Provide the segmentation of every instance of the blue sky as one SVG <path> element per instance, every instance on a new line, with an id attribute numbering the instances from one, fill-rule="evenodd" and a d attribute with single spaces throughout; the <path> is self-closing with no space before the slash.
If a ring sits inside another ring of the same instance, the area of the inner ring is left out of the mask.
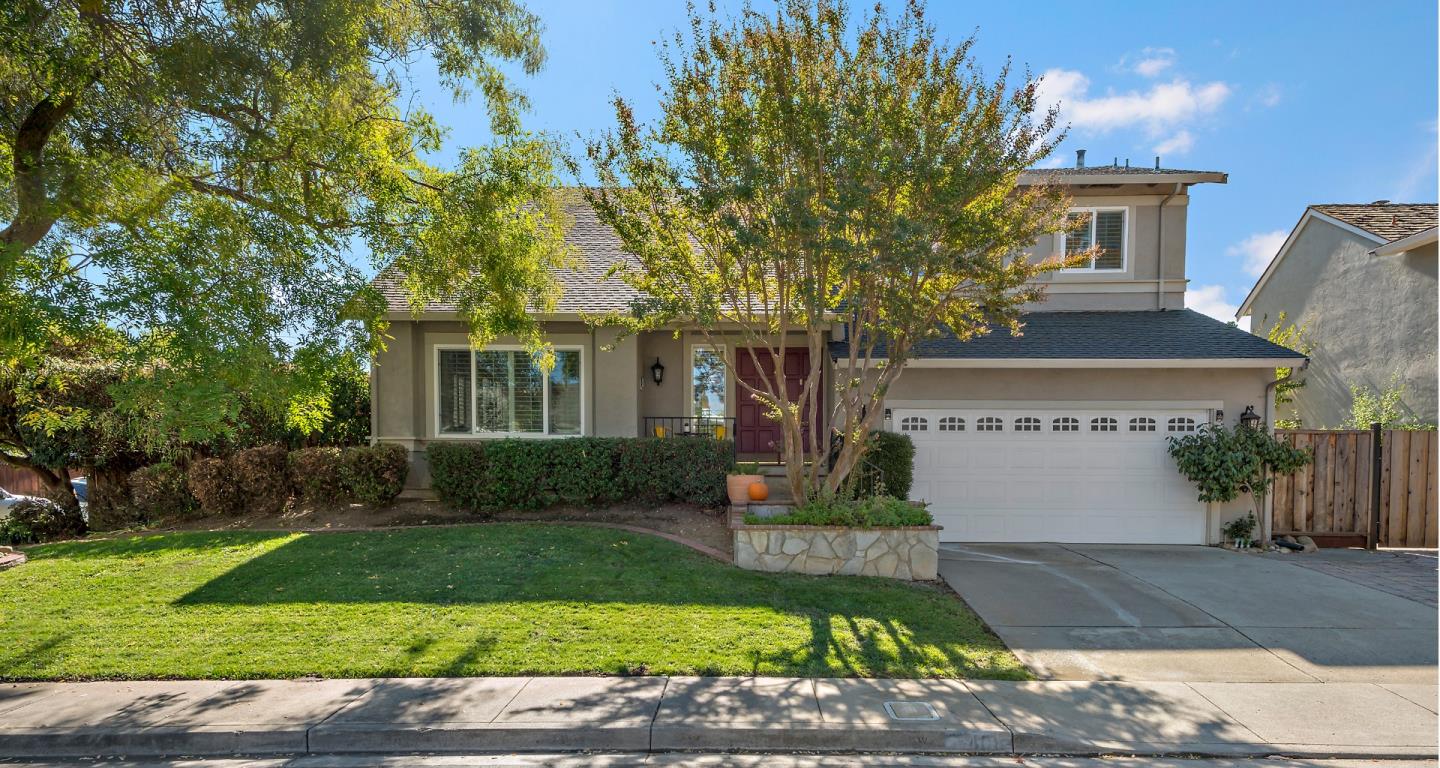
<path id="1" fill-rule="evenodd" d="M 1149 165 L 1159 153 L 1165 166 L 1229 172 L 1230 184 L 1193 187 L 1188 228 L 1189 306 L 1228 319 L 1308 203 L 1375 201 L 1426 202 L 1436 201 L 1437 23 L 1435 2 L 1204 2 L 972 3 L 931 1 L 928 15 L 944 37 L 955 40 L 977 33 L 976 55 L 993 72 L 1007 57 L 1047 77 L 1049 95 L 1058 99 L 1072 130 L 1054 161 L 1070 164 L 1076 148 L 1087 148 L 1091 164 L 1126 158 Z M 548 63 L 540 75 L 515 80 L 533 102 L 525 126 L 573 140 L 612 126 L 611 95 L 617 91 L 635 105 L 640 118 L 654 117 L 659 66 L 652 42 L 684 25 L 683 1 L 531 0 L 526 4 L 544 20 Z M 488 137 L 479 104 L 451 104 L 448 91 L 416 73 L 421 100 L 450 131 L 447 148 L 484 143 Z"/>

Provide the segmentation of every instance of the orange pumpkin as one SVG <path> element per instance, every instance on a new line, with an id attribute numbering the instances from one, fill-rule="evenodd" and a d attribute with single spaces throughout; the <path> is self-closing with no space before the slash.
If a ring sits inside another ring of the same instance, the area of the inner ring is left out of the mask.
<path id="1" fill-rule="evenodd" d="M 768 499 L 769 494 L 768 487 L 764 481 L 757 481 L 751 483 L 748 487 L 748 494 L 751 501 L 764 501 Z"/>

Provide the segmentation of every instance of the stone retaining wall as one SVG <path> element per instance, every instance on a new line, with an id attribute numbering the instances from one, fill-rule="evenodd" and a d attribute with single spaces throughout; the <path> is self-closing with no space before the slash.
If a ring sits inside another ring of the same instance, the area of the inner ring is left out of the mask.
<path id="1" fill-rule="evenodd" d="M 907 580 L 933 580 L 937 578 L 939 526 L 925 526 L 870 529 L 822 526 L 774 525 L 741 525 L 734 528 L 734 555 L 736 565 L 750 570 L 828 575 L 832 574 L 877 576 Z"/>

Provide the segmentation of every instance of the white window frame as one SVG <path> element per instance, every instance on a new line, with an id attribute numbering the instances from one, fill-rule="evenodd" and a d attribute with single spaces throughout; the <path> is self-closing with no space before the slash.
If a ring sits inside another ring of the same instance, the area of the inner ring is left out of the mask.
<path id="1" fill-rule="evenodd" d="M 1121 265 L 1117 268 L 1097 268 L 1093 259 L 1089 266 L 1068 268 L 1061 270 L 1062 273 L 1093 273 L 1110 274 L 1126 272 L 1129 268 L 1128 255 L 1130 209 L 1126 206 L 1082 206 L 1070 208 L 1066 215 L 1077 213 L 1091 213 L 1091 243 L 1094 244 L 1094 230 L 1096 218 L 1093 214 L 1104 212 L 1120 212 L 1122 216 Z M 1059 254 L 1063 257 L 1067 253 L 1066 244 L 1068 232 L 1063 230 L 1059 235 Z"/>
<path id="2" fill-rule="evenodd" d="M 542 432 L 488 431 L 479 430 L 475 407 L 476 364 L 474 353 L 485 351 L 509 352 L 514 351 L 527 351 L 521 345 L 489 345 L 480 350 L 464 344 L 437 344 L 432 346 L 431 369 L 433 378 L 432 397 L 434 405 L 432 412 L 432 433 L 436 439 L 494 439 L 513 438 L 536 439 L 564 439 L 586 435 L 587 415 L 586 409 L 587 365 L 584 345 L 553 345 L 554 350 L 576 351 L 579 355 L 580 367 L 580 434 L 550 434 L 550 403 L 549 374 L 544 375 L 542 391 Z M 472 428 L 470 433 L 440 433 L 440 385 L 439 356 L 442 351 L 470 351 L 470 389 L 467 401 Z"/>
<path id="3" fill-rule="evenodd" d="M 725 360 L 725 351 L 728 345 L 724 343 L 691 343 L 686 345 L 684 399 L 683 403 L 684 419 L 695 419 L 693 412 L 694 398 L 693 363 L 696 350 L 711 350 L 720 356 L 724 370 L 725 402 L 725 413 L 713 418 L 730 418 L 732 411 L 733 387 L 731 382 L 732 378 L 728 363 Z"/>

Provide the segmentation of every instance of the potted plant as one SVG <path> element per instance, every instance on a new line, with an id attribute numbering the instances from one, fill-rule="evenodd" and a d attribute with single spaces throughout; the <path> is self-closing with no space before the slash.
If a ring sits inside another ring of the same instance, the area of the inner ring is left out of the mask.
<path id="1" fill-rule="evenodd" d="M 1236 549 L 1249 549 L 1253 543 L 1253 535 L 1256 524 L 1256 518 L 1253 512 L 1249 512 L 1243 517 L 1234 519 L 1222 526 L 1222 535 L 1224 540 Z"/>
<path id="2" fill-rule="evenodd" d="M 750 486 L 754 483 L 763 483 L 763 477 L 759 473 L 759 466 L 755 462 L 736 463 L 726 478 L 727 493 L 730 503 L 735 506 L 742 506 L 748 504 L 750 500 Z"/>

